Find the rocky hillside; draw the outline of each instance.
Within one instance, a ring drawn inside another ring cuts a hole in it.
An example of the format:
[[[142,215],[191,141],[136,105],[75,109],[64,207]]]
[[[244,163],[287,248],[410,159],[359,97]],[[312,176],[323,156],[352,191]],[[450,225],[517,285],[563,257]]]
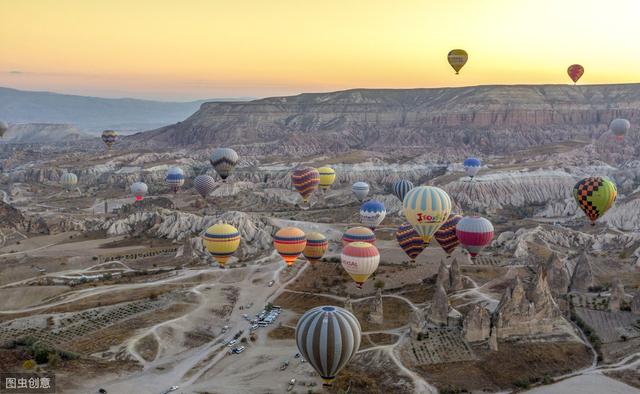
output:
[[[24,124],[19,124],[11,125],[3,139],[8,143],[12,143],[29,144],[34,143],[41,144],[66,143],[83,139],[91,138],[91,136],[81,131],[75,126],[68,124],[34,123],[28,123]]]
[[[578,86],[548,85],[487,86],[429,89],[363,89],[262,99],[248,102],[204,103],[197,112],[183,122],[129,137],[131,142],[140,145],[173,146],[218,145],[233,146],[244,154],[260,155],[277,154],[311,154],[366,149],[382,150],[399,149],[436,152],[447,147],[501,154],[511,150],[569,140],[591,140],[606,132],[608,123],[615,117],[627,117],[634,125],[640,121],[640,84]]]

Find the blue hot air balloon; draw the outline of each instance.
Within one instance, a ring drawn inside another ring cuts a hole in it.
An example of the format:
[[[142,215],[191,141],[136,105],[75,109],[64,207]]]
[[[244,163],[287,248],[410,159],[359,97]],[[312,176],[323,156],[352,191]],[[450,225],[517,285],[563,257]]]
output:
[[[482,165],[480,159],[479,159],[475,157],[470,157],[466,159],[465,159],[463,163],[464,168],[467,175],[471,178],[473,178],[479,171]]]
[[[395,196],[399,198],[401,202],[403,201],[405,196],[410,190],[414,188],[414,186],[412,182],[405,180],[397,180],[393,185],[393,192]]]
[[[375,200],[370,200],[362,204],[360,211],[361,222],[368,227],[373,230],[383,221],[386,215],[386,210],[383,203],[379,201]]]

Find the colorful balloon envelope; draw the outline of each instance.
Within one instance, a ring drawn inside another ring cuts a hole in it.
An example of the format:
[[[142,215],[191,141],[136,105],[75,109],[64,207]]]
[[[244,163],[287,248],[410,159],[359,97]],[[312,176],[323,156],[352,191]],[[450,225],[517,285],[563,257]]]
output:
[[[228,224],[220,223],[221,224],[216,224],[208,228],[203,236],[203,242],[205,247],[212,256],[216,259],[222,269],[228,260],[238,249],[240,242],[240,233],[236,228]]]
[[[386,210],[383,203],[379,201],[375,200],[369,200],[362,204],[360,210],[360,214],[361,222],[368,227],[373,230],[383,221],[386,215]]]
[[[567,72],[569,76],[574,83],[575,84],[581,78],[584,73],[584,67],[578,64],[574,64],[570,66],[569,66],[567,70]]]
[[[113,130],[106,130],[102,132],[101,138],[103,142],[108,147],[106,148],[111,149],[112,145],[117,141],[118,137],[118,132]]]
[[[73,189],[73,187],[77,185],[78,181],[78,179],[76,175],[72,173],[68,172],[66,172],[61,175],[60,179],[60,183],[62,184],[65,189],[69,190]]]
[[[298,192],[302,196],[304,203],[308,203],[309,198],[318,187],[320,183],[320,177],[319,172],[315,168],[309,167],[302,167],[294,170],[291,176],[292,183],[294,187]]]
[[[465,169],[465,173],[471,178],[473,178],[479,171],[481,167],[481,162],[478,158],[472,157],[468,157],[470,158],[465,159],[463,163],[464,169]]]
[[[141,201],[148,192],[148,187],[146,183],[140,182],[136,182],[131,185],[130,189],[131,193],[135,196],[135,200],[137,201]]]
[[[411,182],[407,180],[399,180],[395,182],[394,183],[392,188],[395,196],[398,197],[401,202],[405,199],[404,198],[409,191],[414,188],[414,184]]]
[[[490,221],[480,216],[465,216],[456,224],[456,235],[460,243],[469,253],[473,261],[475,259],[478,253],[491,243],[494,236],[494,227]]]
[[[212,176],[206,175],[198,175],[194,180],[194,187],[197,192],[205,199],[215,188],[215,181]]]
[[[600,177],[590,177],[581,180],[574,186],[573,193],[575,199],[579,206],[590,220],[592,225],[595,225],[596,220],[604,214],[612,206],[616,199],[617,195],[617,189],[615,184],[609,179]]]
[[[610,124],[610,129],[613,134],[618,141],[623,141],[626,134],[630,128],[630,122],[626,119],[618,118],[613,120]]]
[[[306,236],[303,231],[295,227],[286,227],[279,230],[274,237],[274,246],[287,265],[291,266],[304,250],[306,246]]]
[[[368,184],[364,182],[358,181],[359,182],[355,182],[352,186],[352,191],[360,202],[364,201],[369,192],[370,188]]]
[[[442,224],[446,221],[450,214],[452,205],[450,198],[446,192],[438,187],[430,186],[419,186],[408,192],[403,201],[403,211],[407,220],[422,238],[425,244],[428,245],[434,234]]]
[[[303,252],[304,257],[312,264],[319,262],[324,255],[328,247],[328,241],[326,237],[322,234],[318,232],[313,232],[306,234],[306,244],[305,248]]]
[[[185,182],[184,171],[178,167],[171,167],[168,171],[165,180],[166,184],[172,189],[175,194]]]
[[[374,232],[370,228],[364,227],[359,226],[350,228],[343,234],[342,241],[343,247],[347,245],[352,242],[366,242],[375,245],[376,239]]]
[[[468,59],[468,55],[466,51],[461,49],[452,49],[448,54],[447,58],[450,65],[455,71],[457,75],[461,69],[466,63]]]
[[[298,321],[295,332],[296,344],[301,355],[313,367],[323,380],[325,386],[330,386],[338,373],[354,356],[359,348],[361,340],[361,327],[356,317],[350,312],[342,308],[334,306],[318,306],[304,313]]]
[[[454,214],[450,214],[447,220],[442,225],[434,234],[434,237],[439,244],[446,253],[450,255],[460,243],[457,237],[456,232],[456,227],[458,223],[462,218],[462,216]]]
[[[358,288],[362,288],[364,283],[376,270],[379,264],[380,256],[377,248],[372,244],[365,242],[352,242],[344,247],[341,256],[342,265],[345,270],[352,278]]]
[[[212,153],[210,160],[210,162],[215,171],[219,174],[221,178],[225,181],[231,173],[239,160],[238,154],[232,149],[228,148],[216,148]]]
[[[420,236],[415,230],[411,224],[407,223],[400,225],[396,232],[396,238],[398,243],[403,250],[411,260],[412,263],[415,263],[415,260],[418,256],[425,248],[424,242]]]
[[[333,168],[326,166],[317,169],[320,179],[319,188],[324,191],[328,190],[333,184],[335,182],[336,176],[335,170]]]

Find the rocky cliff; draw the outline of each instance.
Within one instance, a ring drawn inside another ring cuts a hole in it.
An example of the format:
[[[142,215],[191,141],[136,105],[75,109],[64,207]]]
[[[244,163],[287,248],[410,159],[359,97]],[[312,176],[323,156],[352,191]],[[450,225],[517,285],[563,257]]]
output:
[[[633,124],[640,120],[640,86],[635,84],[621,85],[591,85],[579,86],[553,85],[481,86],[457,88],[419,89],[362,89],[271,98],[239,103],[206,103],[194,114],[182,122],[130,137],[131,143],[161,146],[193,146],[203,144],[233,146],[245,154],[296,154],[301,155],[369,148],[379,150],[397,148],[435,151],[445,146],[458,148],[462,152],[465,146],[488,153],[497,153],[560,141],[596,137],[604,133],[610,120],[616,117],[627,117]]]

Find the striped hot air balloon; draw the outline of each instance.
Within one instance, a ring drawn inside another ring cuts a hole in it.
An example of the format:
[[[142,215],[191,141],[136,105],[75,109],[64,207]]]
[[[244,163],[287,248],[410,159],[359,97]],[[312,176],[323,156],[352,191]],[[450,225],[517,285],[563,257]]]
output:
[[[285,262],[290,267],[295,261],[304,250],[306,246],[306,236],[303,231],[295,227],[286,227],[279,230],[274,237],[274,246]]]
[[[324,191],[327,191],[333,184],[335,182],[336,176],[335,170],[332,167],[324,166],[317,169],[319,173],[320,179],[319,188]]]
[[[573,192],[574,198],[587,217],[591,220],[591,224],[595,225],[596,220],[603,215],[613,204],[617,197],[617,189],[615,183],[606,178],[598,177],[591,177],[580,180],[574,187]]]
[[[303,358],[316,370],[323,380],[325,386],[330,386],[338,373],[353,357],[359,349],[361,338],[361,327],[356,317],[350,312],[342,308],[334,306],[318,306],[304,313],[298,321],[295,332],[296,342],[299,351]]]
[[[567,73],[575,85],[580,78],[581,78],[584,73],[584,68],[582,65],[578,64],[574,64],[570,66],[569,66],[567,70]]]
[[[342,265],[345,270],[352,278],[358,288],[362,288],[364,283],[376,270],[379,264],[380,256],[377,248],[372,244],[365,242],[352,242],[344,247],[341,256]]]
[[[459,72],[466,63],[468,59],[468,55],[466,51],[462,49],[452,49],[448,54],[447,59],[450,65],[455,71],[456,75],[460,73]]]
[[[356,182],[352,185],[352,191],[360,202],[364,201],[369,192],[370,188],[368,184],[364,182],[360,181]]]
[[[366,242],[375,245],[376,239],[374,232],[371,229],[364,227],[359,226],[350,228],[344,233],[342,237],[342,241],[343,247],[347,245],[352,242]]]
[[[222,269],[228,260],[237,250],[240,243],[240,233],[236,228],[228,224],[220,223],[209,227],[206,231],[202,238],[204,245],[208,251],[217,261]]]
[[[465,159],[463,163],[463,166],[465,170],[465,173],[472,179],[478,173],[481,168],[481,163],[480,159],[474,157],[470,157],[466,159]]]
[[[197,192],[205,199],[215,188],[215,181],[212,176],[206,175],[198,175],[194,180],[194,187]]]
[[[170,167],[165,178],[165,182],[171,189],[176,194],[183,184],[184,186],[185,178],[184,171],[178,167]]]
[[[494,236],[494,227],[490,221],[480,216],[465,216],[456,224],[456,235],[460,243],[469,253],[473,261],[475,259],[478,253],[488,245],[490,244]]]
[[[227,178],[233,170],[237,163],[239,159],[238,155],[233,149],[227,148],[216,148],[212,153],[210,160],[210,162],[215,171],[219,174],[223,181],[225,183]]]
[[[407,220],[414,228],[422,238],[427,246],[433,235],[446,220],[451,212],[451,202],[450,198],[446,192],[438,187],[430,186],[420,186],[414,188],[408,192],[403,201],[403,211]]]
[[[312,264],[319,262],[325,253],[328,248],[328,241],[326,237],[322,234],[318,232],[311,232],[306,235],[306,244],[305,248],[303,252],[304,257]]]
[[[415,263],[415,260],[420,253],[426,248],[424,242],[420,236],[415,230],[411,224],[406,223],[399,226],[396,232],[396,238],[398,243],[403,250],[411,260],[412,263]]]
[[[131,193],[135,196],[135,200],[137,201],[141,201],[146,195],[148,191],[148,187],[146,183],[142,182],[136,182],[131,185],[130,189]]]
[[[395,182],[394,183],[392,188],[395,196],[398,197],[401,202],[405,199],[404,198],[409,191],[414,188],[414,187],[413,183],[407,180],[399,180]]]
[[[383,203],[379,201],[375,200],[370,200],[363,203],[360,209],[360,214],[361,222],[368,227],[373,230],[383,221],[386,215],[386,210]]]
[[[302,167],[294,170],[291,176],[291,180],[293,185],[300,195],[302,196],[304,203],[308,203],[309,198],[318,187],[320,180],[320,176],[318,172],[315,168],[309,167]]]
[[[113,130],[106,130],[102,132],[101,138],[109,150],[111,149],[113,144],[117,141],[118,137],[118,132]]]
[[[60,178],[60,182],[67,191],[71,190],[76,186],[78,182],[78,178],[75,174],[68,172],[66,172],[62,174]]]
[[[454,214],[450,214],[447,220],[442,225],[434,234],[434,237],[439,244],[446,253],[450,256],[455,248],[460,244],[456,234],[456,226],[458,222],[462,219],[462,216]]]

